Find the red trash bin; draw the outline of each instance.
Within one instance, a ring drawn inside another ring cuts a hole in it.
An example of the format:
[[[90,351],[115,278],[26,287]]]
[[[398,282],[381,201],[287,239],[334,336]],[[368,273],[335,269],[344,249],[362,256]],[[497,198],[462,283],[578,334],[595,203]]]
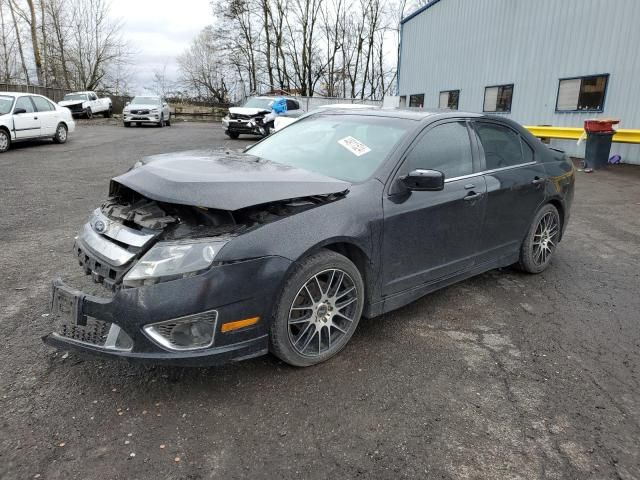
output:
[[[585,167],[592,169],[600,169],[607,168],[610,151],[613,137],[615,133],[613,126],[618,124],[620,121],[616,119],[598,119],[586,120],[584,123],[584,128],[587,133],[587,140],[585,154]]]

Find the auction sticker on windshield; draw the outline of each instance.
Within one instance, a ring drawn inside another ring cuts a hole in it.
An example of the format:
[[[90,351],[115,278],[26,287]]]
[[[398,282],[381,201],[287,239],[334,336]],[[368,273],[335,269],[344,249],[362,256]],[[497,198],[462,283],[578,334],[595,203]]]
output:
[[[358,157],[370,152],[371,150],[369,147],[353,137],[349,136],[344,138],[337,141],[339,144],[348,150],[353,154]]]

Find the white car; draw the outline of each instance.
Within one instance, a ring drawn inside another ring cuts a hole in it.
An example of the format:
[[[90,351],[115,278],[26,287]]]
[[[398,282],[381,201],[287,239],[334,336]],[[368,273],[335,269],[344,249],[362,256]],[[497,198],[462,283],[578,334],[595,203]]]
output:
[[[55,143],[66,143],[69,134],[75,130],[75,123],[69,109],[57,105],[49,99],[39,95],[9,92],[0,92],[0,153],[7,151],[13,142],[43,138],[52,138]]]
[[[159,127],[167,126],[171,126],[171,115],[169,106],[160,96],[136,96],[127,104],[123,110],[123,122],[125,127],[129,127],[133,124],[140,125],[143,123],[152,123]]]
[[[66,94],[63,99],[58,105],[69,108],[74,116],[83,116],[89,119],[96,114],[102,114],[106,119],[112,116],[112,102],[110,98],[106,97],[99,99],[95,92],[89,91],[83,91]]]
[[[227,116],[222,119],[222,124],[225,134],[233,139],[237,139],[240,134],[258,135],[264,137],[268,136],[273,128],[278,118],[297,118],[305,113],[301,107],[299,102],[294,98],[284,97],[286,104],[286,113],[276,115],[272,113],[272,106],[277,97],[264,96],[250,97],[242,107],[231,107]]]

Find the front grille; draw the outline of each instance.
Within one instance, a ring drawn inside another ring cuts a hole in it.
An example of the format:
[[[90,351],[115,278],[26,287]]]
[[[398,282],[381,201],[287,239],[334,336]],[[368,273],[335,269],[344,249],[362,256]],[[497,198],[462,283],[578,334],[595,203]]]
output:
[[[83,326],[68,322],[61,319],[58,323],[57,333],[62,336],[72,340],[97,346],[104,346],[105,344],[112,324],[91,317],[87,317],[86,324],[87,325]]]
[[[255,116],[240,114],[230,114],[230,118],[233,119],[237,119],[248,120],[256,117],[253,117]]]
[[[133,114],[142,115],[147,115],[150,113],[149,109],[140,109],[136,110],[133,110],[129,111]]]
[[[76,243],[74,250],[78,258],[78,262],[83,269],[85,275],[90,275],[93,281],[93,282],[101,284],[110,289],[114,289],[126,272],[129,266],[117,269],[107,264],[92,256],[91,256]]]
[[[68,107],[71,111],[75,113],[79,113],[83,111],[83,107],[82,104],[75,104]]]

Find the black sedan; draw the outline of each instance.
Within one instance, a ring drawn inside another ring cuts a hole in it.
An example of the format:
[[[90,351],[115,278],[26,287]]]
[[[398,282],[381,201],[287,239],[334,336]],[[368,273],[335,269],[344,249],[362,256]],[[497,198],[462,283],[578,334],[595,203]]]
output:
[[[507,119],[455,112],[435,113],[395,110],[329,111],[309,115],[239,154],[217,150],[166,154],[147,158],[111,182],[109,199],[94,211],[75,240],[74,252],[81,267],[77,278],[54,280],[52,303],[55,331],[43,339],[60,349],[76,348],[113,357],[186,365],[214,364],[272,353],[291,365],[308,366],[331,358],[347,344],[362,317],[372,318],[407,304],[432,291],[492,269],[514,265],[528,273],[541,273],[549,264],[567,225],[574,189],[574,168],[566,155],[548,148],[522,127]]]

